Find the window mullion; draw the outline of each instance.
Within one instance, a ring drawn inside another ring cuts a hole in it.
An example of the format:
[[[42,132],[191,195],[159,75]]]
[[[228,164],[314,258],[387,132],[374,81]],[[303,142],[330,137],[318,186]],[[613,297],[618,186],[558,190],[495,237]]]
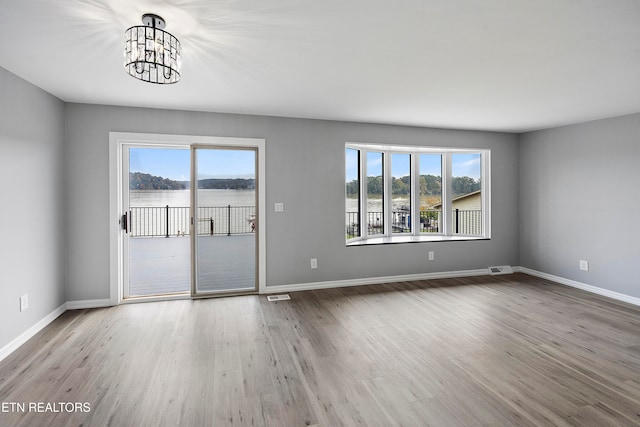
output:
[[[419,155],[415,152],[410,153],[411,165],[411,197],[410,201],[411,207],[411,219],[412,235],[416,236],[420,234],[421,221],[420,214],[420,198]]]
[[[367,150],[363,149],[364,150],[360,150],[360,189],[361,193],[360,208],[360,234],[362,239],[366,239],[368,236],[368,224],[367,220],[368,214],[368,208],[367,173]]]
[[[491,192],[491,175],[489,171],[490,165],[490,151],[485,151],[482,155],[481,180],[482,198],[481,197],[482,209],[482,233],[484,237],[491,237],[491,223],[490,219],[491,211],[489,201],[491,200],[490,196]]]
[[[384,219],[384,236],[391,236],[393,231],[392,222],[393,217],[392,210],[392,199],[391,201],[392,193],[391,166],[391,157],[389,152],[385,151],[383,154],[383,178],[384,188],[383,193]]]
[[[442,210],[443,230],[444,236],[450,236],[453,234],[452,223],[452,191],[451,184],[452,180],[451,177],[452,173],[451,154],[450,152],[444,152],[442,158],[443,165],[442,166],[442,193],[441,191],[442,199]]]

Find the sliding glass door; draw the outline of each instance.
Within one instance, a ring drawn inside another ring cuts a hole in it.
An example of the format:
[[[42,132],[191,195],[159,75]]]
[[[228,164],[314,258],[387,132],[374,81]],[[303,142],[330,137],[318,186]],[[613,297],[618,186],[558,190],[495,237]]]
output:
[[[120,203],[120,234],[122,252],[122,299],[136,299],[177,295],[196,297],[254,292],[258,290],[259,277],[258,236],[258,148],[249,146],[183,143],[174,145],[133,142],[121,144]]]
[[[122,218],[124,235],[125,275],[123,297],[128,298],[188,293],[190,288],[190,253],[189,236],[190,196],[189,186],[190,166],[189,147],[173,147],[126,145],[123,150],[123,172],[123,204],[124,210]]]
[[[196,297],[214,294],[253,292],[257,290],[256,272],[257,268],[257,193],[256,188],[257,150],[253,148],[241,148],[194,146],[192,150],[192,163],[193,167],[191,185],[192,190],[193,224],[192,249],[193,255],[192,275],[193,279],[191,294]]]

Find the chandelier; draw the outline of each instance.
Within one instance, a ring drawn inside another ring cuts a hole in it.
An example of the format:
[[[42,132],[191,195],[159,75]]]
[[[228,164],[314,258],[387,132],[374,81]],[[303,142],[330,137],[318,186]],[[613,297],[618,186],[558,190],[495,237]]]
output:
[[[134,26],[126,30],[125,34],[124,65],[125,71],[130,75],[142,81],[160,84],[171,84],[180,81],[181,59],[181,45],[177,38],[168,32],[164,31],[165,21],[160,16],[153,14],[144,14],[141,19],[144,25]]]

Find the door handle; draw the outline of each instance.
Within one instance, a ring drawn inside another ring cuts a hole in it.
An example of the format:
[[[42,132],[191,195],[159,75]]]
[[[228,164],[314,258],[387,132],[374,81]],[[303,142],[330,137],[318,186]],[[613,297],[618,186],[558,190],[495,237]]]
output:
[[[122,227],[125,231],[127,234],[129,231],[128,222],[128,212],[126,212],[122,215],[122,219],[121,221]]]

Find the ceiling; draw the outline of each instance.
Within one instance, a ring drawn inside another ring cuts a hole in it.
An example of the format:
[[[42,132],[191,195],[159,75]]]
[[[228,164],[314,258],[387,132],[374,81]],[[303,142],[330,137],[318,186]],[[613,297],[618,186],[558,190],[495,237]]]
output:
[[[71,102],[294,117],[451,128],[521,132],[608,117],[640,112],[640,1],[631,0],[279,0],[0,0],[0,65],[64,101]],[[166,29],[181,40],[183,51],[182,81],[164,86],[140,82],[123,71],[124,30],[140,23],[144,12],[158,13],[167,21]]]

